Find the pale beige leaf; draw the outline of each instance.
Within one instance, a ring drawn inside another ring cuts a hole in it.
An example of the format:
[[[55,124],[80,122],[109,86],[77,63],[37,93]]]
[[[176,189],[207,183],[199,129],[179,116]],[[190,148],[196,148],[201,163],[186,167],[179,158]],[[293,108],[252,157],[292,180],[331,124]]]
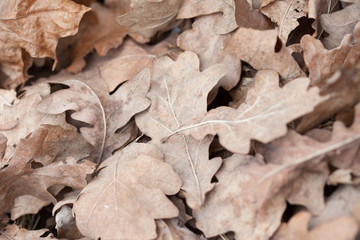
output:
[[[318,89],[314,88],[308,89],[309,79],[305,78],[298,78],[288,83],[280,89],[278,75],[273,71],[268,70],[258,71],[255,77],[253,87],[248,91],[245,102],[236,109],[229,107],[223,106],[213,109],[194,118],[190,121],[184,123],[176,132],[188,134],[199,140],[204,138],[208,134],[219,136],[220,143],[227,149],[233,152],[246,154],[250,149],[250,140],[253,139],[266,143],[278,137],[285,135],[287,131],[287,123],[313,110],[315,106],[323,100],[318,94]]]
[[[30,230],[22,228],[14,224],[13,225],[9,225],[2,231],[1,232],[0,239],[3,240],[10,240],[8,239],[15,240],[31,240],[38,239],[49,240],[53,240],[54,238],[53,234],[50,233],[47,237],[41,237],[43,234],[49,231],[48,229]]]
[[[40,112],[51,114],[59,114],[69,110],[75,111],[71,116],[72,118],[92,125],[92,127],[82,127],[80,130],[86,140],[90,142],[95,148],[93,155],[93,159],[98,162],[102,159],[109,157],[114,151],[126,143],[132,136],[134,129],[133,125],[126,125],[133,115],[144,110],[150,105],[150,101],[145,98],[149,88],[150,80],[150,73],[149,69],[145,69],[130,80],[122,85],[116,92],[111,95],[108,92],[106,84],[103,80],[98,68],[101,68],[104,72],[105,64],[88,70],[75,76],[75,77],[65,73],[54,77],[54,81],[50,79],[46,82],[53,83],[60,83],[69,86],[69,88],[57,91],[42,101],[37,108]],[[121,128],[125,129],[127,134],[117,134],[117,130]],[[112,67],[110,63],[107,67]]]
[[[242,28],[239,28],[233,35],[227,46],[226,51],[231,54],[250,64],[253,67],[258,70],[269,69],[273,70],[279,73],[281,77],[288,81],[294,78],[304,75],[297,63],[283,43],[277,36],[277,30],[258,30]]]
[[[170,164],[179,175],[183,181],[182,192],[186,199],[189,206],[194,209],[200,208],[204,201],[206,193],[212,189],[214,185],[211,183],[211,179],[221,164],[221,159],[216,158],[209,161],[209,146],[213,137],[207,137],[199,141],[192,138],[181,135],[172,136],[163,143],[162,139],[178,130],[182,124],[197,115],[206,112],[207,104],[207,96],[209,92],[226,73],[222,64],[213,65],[202,72],[199,71],[199,60],[195,54],[191,52],[186,52],[179,55],[176,61],[164,56],[156,61],[154,67],[154,72],[149,92],[147,96],[152,102],[149,110],[139,114],[135,118],[137,124],[142,132],[152,138],[151,144],[155,145],[165,153],[165,161]]]
[[[240,60],[236,57],[224,51],[227,44],[231,37],[231,34],[218,34],[213,30],[217,20],[212,14],[208,16],[201,16],[196,19],[192,26],[193,28],[182,33],[177,39],[177,43],[180,48],[184,50],[195,52],[198,56],[200,60],[200,69],[201,71],[217,63],[223,63],[227,71],[227,73],[219,82],[215,88],[216,89],[221,86],[226,90],[229,90],[237,84],[240,78],[241,66]]]
[[[160,30],[165,29],[174,22],[176,16],[178,12],[180,6],[182,2],[181,0],[161,0],[157,1],[139,0],[131,0],[131,11],[120,16],[116,20],[118,24],[122,27],[127,27],[129,32],[139,34],[146,39],[150,39],[154,35]]]
[[[156,239],[157,240],[170,240],[168,239],[175,240],[201,240],[205,239],[195,234],[188,229],[184,226],[179,225],[178,221],[175,219],[171,219],[169,220],[160,220],[156,222],[157,226],[157,231],[158,235]]]
[[[275,23],[277,24],[278,28],[278,34],[282,42],[286,43],[288,39],[290,32],[294,30],[299,24],[298,19],[307,16],[307,8],[305,0],[286,0],[282,1],[270,0],[264,0],[261,5],[260,11],[268,17]]]
[[[83,235],[94,238],[109,239],[152,239],[156,237],[156,227],[154,219],[169,218],[175,217],[179,214],[178,210],[165,195],[171,195],[175,194],[179,191],[181,184],[181,180],[168,164],[162,161],[163,156],[161,152],[153,146],[146,144],[134,143],[108,159],[99,167],[100,171],[98,175],[81,193],[78,199],[74,204],[73,211],[76,217],[76,222],[79,229]]]
[[[177,16],[177,19],[184,19],[191,18],[203,15],[208,15],[214,13],[223,13],[221,14],[213,15],[214,21],[216,22],[214,26],[214,31],[218,34],[225,34],[230,32],[234,30],[238,27],[236,22],[235,15],[235,4],[234,0],[183,0],[181,7]]]
[[[0,69],[9,76],[9,79],[3,79],[1,85],[8,87],[14,87],[20,83],[24,83],[27,79],[26,71],[31,65],[31,58],[38,58],[49,57],[56,60],[56,54],[55,52],[57,44],[59,38],[75,34],[82,15],[90,9],[82,5],[79,5],[69,0],[28,0],[20,1],[10,0],[1,6],[0,19],[0,46],[2,50],[0,56]]]

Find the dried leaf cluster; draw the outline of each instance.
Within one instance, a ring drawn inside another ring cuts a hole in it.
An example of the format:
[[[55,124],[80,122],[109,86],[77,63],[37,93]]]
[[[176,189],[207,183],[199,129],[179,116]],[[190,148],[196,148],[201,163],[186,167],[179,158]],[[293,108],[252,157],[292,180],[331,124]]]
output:
[[[280,240],[324,239],[349,240],[359,236],[360,220],[360,2],[355,0],[327,1],[321,0],[149,0],[11,0],[0,2],[0,208],[0,239],[228,239],[253,240],[268,239]]]

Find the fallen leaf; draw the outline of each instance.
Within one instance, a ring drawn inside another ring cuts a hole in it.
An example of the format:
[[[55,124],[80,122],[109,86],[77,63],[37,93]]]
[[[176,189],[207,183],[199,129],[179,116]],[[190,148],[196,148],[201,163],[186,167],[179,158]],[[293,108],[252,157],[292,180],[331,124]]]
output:
[[[238,27],[236,22],[235,15],[235,4],[234,0],[183,0],[181,7],[177,15],[177,19],[186,19],[195,17],[203,15],[207,15],[215,13],[223,13],[221,14],[213,15],[214,20],[216,23],[214,26],[215,33],[220,34],[225,34],[230,32],[234,30]]]
[[[166,29],[170,25],[173,23],[177,14],[182,1],[180,0],[131,0],[131,11],[120,16],[116,20],[118,24],[122,27],[127,27],[130,34],[131,33],[135,33],[141,35],[145,40],[143,41],[149,41],[152,36],[153,36],[160,30]]]
[[[59,238],[74,239],[78,239],[82,236],[76,226],[75,220],[72,214],[72,209],[68,206],[64,205],[60,210],[55,216],[56,225],[55,228],[57,232]]]
[[[2,51],[0,55],[1,69],[9,78],[3,79],[1,85],[4,87],[9,87],[13,88],[19,84],[24,83],[28,77],[26,73],[32,62],[31,58],[40,58],[49,57],[55,60],[54,66],[56,63],[56,46],[59,38],[76,34],[78,25],[81,19],[82,15],[90,9],[82,5],[80,5],[68,0],[53,0],[49,1],[33,0],[25,0],[23,1],[7,1],[7,4],[2,4],[0,15],[0,27],[2,34],[0,34],[0,45],[2,49],[6,49],[6,51]]]
[[[283,1],[269,0],[264,0],[261,5],[260,11],[268,17],[275,23],[277,24],[278,28],[278,35],[282,41],[282,42],[286,43],[288,39],[289,34],[299,25],[298,19],[307,16],[307,8],[305,0],[287,0]]]
[[[98,162],[110,156],[116,150],[128,142],[132,135],[134,129],[133,125],[126,125],[130,120],[133,115],[146,109],[150,104],[149,100],[145,98],[150,82],[150,73],[149,69],[145,69],[130,80],[122,85],[116,92],[111,95],[108,94],[106,83],[103,81],[102,76],[99,72],[99,68],[104,70],[104,66],[99,66],[77,75],[75,78],[65,73],[56,77],[55,80],[46,80],[50,83],[58,83],[68,85],[68,89],[59,90],[43,100],[36,108],[41,112],[51,114],[59,114],[69,110],[76,111],[70,115],[73,119],[90,124],[93,127],[81,127],[80,131],[87,141],[95,147],[93,153],[93,161]],[[117,135],[118,129],[122,130],[126,130],[125,134]],[[119,139],[119,136],[124,139]]]
[[[182,124],[182,126],[175,133],[189,134],[199,141],[209,134],[219,136],[220,144],[230,151],[245,154],[249,152],[251,139],[257,140],[266,143],[278,137],[285,135],[287,131],[286,124],[291,121],[313,110],[315,106],[324,100],[318,94],[318,89],[314,88],[308,89],[309,79],[305,78],[298,78],[288,83],[280,89],[278,76],[274,71],[264,70],[256,74],[252,88],[248,91],[245,102],[236,109],[229,107],[223,106],[213,109],[208,112],[200,114],[191,120]]]
[[[300,240],[304,239],[313,240],[352,240],[356,235],[358,230],[358,226],[354,218],[348,217],[340,217],[331,221],[322,224],[308,231],[308,223],[311,217],[310,213],[303,211],[293,216],[288,223],[283,223],[272,239],[277,240]]]
[[[211,179],[221,164],[221,158],[216,158],[209,161],[209,146],[213,137],[207,137],[199,141],[192,138],[181,135],[172,136],[163,143],[162,139],[178,130],[183,123],[189,119],[199,114],[206,112],[207,102],[207,96],[210,91],[226,73],[222,64],[213,65],[202,72],[199,71],[199,60],[195,54],[191,52],[184,52],[174,61],[165,56],[158,59],[154,65],[154,71],[149,92],[147,96],[152,103],[148,110],[135,116],[136,122],[140,130],[152,139],[150,143],[154,145],[164,152],[166,162],[170,164],[179,175],[183,181],[182,192],[186,199],[187,203],[191,208],[196,209],[200,208],[204,201],[206,193],[212,189],[214,185],[211,183]]]
[[[193,24],[193,28],[182,33],[177,39],[177,43],[180,48],[187,51],[191,51],[197,54],[200,60],[200,69],[201,71],[217,63],[223,63],[227,71],[227,73],[219,82],[215,88],[216,89],[221,86],[226,90],[229,90],[235,86],[239,81],[241,69],[241,61],[234,56],[224,51],[225,48],[231,37],[231,34],[218,34],[213,30],[216,23],[216,18],[212,15],[207,16],[202,16],[197,18]]]
[[[304,74],[297,63],[283,43],[277,36],[277,30],[258,30],[242,28],[239,28],[233,35],[226,48],[227,52],[235,56],[248,63],[253,67],[258,70],[270,69],[279,73],[281,77],[288,81],[297,77],[305,75]]]
[[[74,158],[69,157],[64,161],[55,162],[42,167],[33,169],[31,165],[31,160],[42,155],[42,148],[46,137],[49,132],[46,128],[39,128],[26,139],[22,139],[16,148],[14,155],[6,167],[3,167],[0,172],[1,186],[0,198],[3,200],[0,203],[1,211],[5,212],[10,210],[14,202],[15,198],[21,195],[31,195],[43,200],[51,200],[54,204],[56,200],[48,191],[48,187],[55,185],[64,185],[74,187],[80,189],[86,186],[85,175],[92,173],[94,169],[94,164],[87,160],[78,164]]]
[[[53,234],[49,233],[46,237],[42,237],[45,233],[50,231],[48,229],[30,230],[22,228],[14,224],[6,226],[6,227],[1,233],[0,239],[3,240],[13,239],[14,240],[22,240],[41,239],[46,240],[48,239],[53,240],[54,238]]]
[[[179,226],[176,220],[160,220],[156,222],[157,224],[157,229],[158,235],[156,239],[157,240],[166,240],[170,239],[175,240],[196,240],[205,239],[195,234],[188,229],[184,226]]]
[[[177,208],[164,196],[176,194],[179,190],[181,185],[181,180],[168,164],[162,161],[163,154],[156,148],[148,144],[135,143],[125,148],[119,153],[104,161],[102,165],[99,167],[100,171],[97,177],[84,188],[78,199],[74,204],[73,211],[76,217],[76,222],[78,227],[82,234],[93,238],[112,239],[152,239],[156,237],[156,227],[154,219],[169,218],[176,217],[179,213]]]
[[[335,48],[339,46],[341,42],[345,35],[353,32],[355,26],[360,19],[360,4],[353,4],[348,6],[341,10],[332,13],[326,14],[321,15],[319,19],[322,27],[329,35],[323,39],[323,43],[326,48],[329,49]]]

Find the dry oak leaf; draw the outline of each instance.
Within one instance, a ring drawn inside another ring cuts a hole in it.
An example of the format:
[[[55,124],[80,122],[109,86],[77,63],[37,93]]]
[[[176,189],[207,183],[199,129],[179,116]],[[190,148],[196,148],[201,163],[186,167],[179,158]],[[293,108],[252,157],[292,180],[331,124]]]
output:
[[[180,6],[183,0],[131,0],[131,11],[120,16],[115,21],[122,27],[127,27],[130,34],[131,33],[139,34],[147,41],[159,31],[165,29],[169,28],[170,25],[174,23],[175,18],[178,12]]]
[[[278,28],[278,35],[282,41],[282,42],[286,43],[288,39],[289,34],[299,25],[298,19],[307,16],[307,4],[306,0],[286,0],[282,1],[276,0],[264,0],[261,5],[260,11],[268,17],[275,23],[277,24]]]
[[[207,106],[207,96],[209,92],[226,73],[222,64],[213,65],[202,72],[199,71],[199,60],[195,54],[191,52],[184,52],[178,56],[176,62],[166,56],[159,58],[154,65],[154,72],[149,92],[147,96],[151,101],[151,105],[148,110],[135,116],[136,122],[140,130],[152,139],[150,143],[156,146],[164,153],[166,162],[170,164],[179,175],[183,182],[182,190],[181,194],[185,196],[187,203],[191,208],[196,209],[200,208],[204,201],[206,193],[212,189],[214,185],[211,181],[212,177],[220,166],[221,162],[221,158],[216,158],[209,161],[209,146],[213,137],[207,137],[198,141],[189,136],[178,135],[172,136],[163,143],[162,139],[177,131],[182,124],[197,115],[206,112]]]
[[[298,175],[297,171],[284,171],[272,176],[264,182],[259,180],[268,172],[278,168],[278,166],[271,164],[263,164],[261,157],[254,157],[247,155],[234,154],[234,155],[224,160],[222,166],[216,176],[218,180],[214,189],[208,194],[204,205],[199,211],[193,211],[193,214],[196,219],[196,225],[205,235],[208,238],[231,231],[235,231],[235,239],[241,240],[256,239],[269,239],[281,223],[281,217],[286,207],[286,203],[285,198],[288,191],[286,187],[287,183],[292,181]]]
[[[41,237],[47,232],[49,232],[49,229],[29,230],[24,228],[20,228],[18,225],[14,224],[10,225],[7,225],[5,229],[1,231],[0,240],[10,240],[8,239],[15,240],[32,240],[36,239],[41,240],[53,240],[55,239],[52,233],[49,234],[45,237]]]
[[[163,155],[160,150],[153,146],[148,144],[133,143],[106,160],[99,167],[100,171],[97,177],[92,180],[83,190],[78,199],[74,204],[73,211],[76,217],[76,222],[78,227],[82,234],[88,237],[106,239],[153,239],[157,237],[156,230],[155,219],[170,218],[175,217],[179,214],[178,210],[165,195],[175,195],[179,190],[181,185],[181,181],[178,175],[172,170],[171,166],[163,161]]]
[[[304,74],[295,60],[291,55],[289,51],[277,36],[277,30],[258,30],[242,28],[239,28],[233,35],[226,48],[227,52],[235,56],[248,63],[257,70],[264,70],[268,69],[273,70],[279,73],[281,77],[288,81],[294,78],[304,75]]]
[[[25,0],[19,1],[11,0],[1,5],[0,14],[0,27],[1,31],[0,38],[0,46],[2,50],[0,56],[1,69],[5,74],[9,76],[9,79],[3,80],[2,85],[8,87],[13,87],[28,80],[24,73],[30,65],[31,58],[40,58],[49,57],[55,60],[56,66],[56,47],[59,38],[76,34],[78,25],[84,13],[91,10],[83,5],[79,5],[69,0]]]
[[[44,141],[49,132],[46,128],[39,128],[28,137],[30,138],[22,139],[16,148],[14,155],[9,162],[7,167],[0,169],[0,176],[1,181],[0,188],[0,208],[2,212],[6,212],[10,210],[13,205],[15,198],[22,195],[31,195],[43,200],[50,200],[54,203],[56,203],[56,199],[49,193],[48,188],[54,185],[64,185],[80,189],[86,186],[87,183],[85,179],[87,174],[91,174],[94,170],[95,164],[86,160],[81,163],[77,163],[75,159],[71,157],[69,157],[64,161],[55,162],[43,167],[33,169],[31,163],[36,158],[42,155]]]
[[[353,32],[355,26],[360,19],[360,3],[352,4],[339,11],[333,12],[335,13],[325,14],[321,15],[319,20],[322,27],[329,35],[323,39],[323,44],[327,49],[331,49],[339,46],[341,42],[345,35]]]
[[[275,240],[301,240],[305,239],[310,240],[354,240],[358,230],[358,225],[355,219],[351,217],[340,217],[335,219],[331,221],[326,222],[308,231],[308,224],[312,214],[308,212],[303,211],[298,213],[291,218],[288,223],[283,223],[275,234],[272,239]]]
[[[67,129],[72,129],[72,127],[65,122],[65,114],[52,115],[41,113],[36,110],[36,106],[46,97],[50,94],[50,88],[47,84],[41,83],[33,86],[24,88],[25,92],[20,98],[17,98],[10,104],[3,105],[3,109],[0,113],[0,131],[7,139],[7,148],[3,162],[0,166],[2,166],[8,161],[15,151],[16,144],[18,144],[21,138],[25,138],[29,134],[37,129],[42,124],[46,124],[59,125]]]
[[[159,220],[156,222],[158,235],[156,239],[157,240],[170,240],[168,239],[175,240],[204,240],[205,238],[199,236],[194,233],[184,226],[183,226],[179,224],[177,219],[173,219],[167,220],[169,219],[165,220]]]
[[[93,3],[91,6],[91,12],[85,15],[79,27],[79,32],[77,35],[78,39],[72,53],[72,61],[71,65],[67,67],[67,70],[72,73],[78,73],[85,67],[86,63],[84,59],[85,56],[94,49],[101,56],[105,56],[111,48],[116,48],[122,44],[124,38],[127,34],[127,30],[123,27],[121,28],[115,21],[116,17],[126,12],[129,8],[128,1],[122,0],[110,5],[108,4],[102,5],[98,3]]]
[[[222,35],[218,34],[213,30],[216,23],[216,18],[212,15],[208,16],[201,16],[196,19],[192,26],[193,28],[182,33],[177,39],[177,43],[180,48],[184,50],[195,52],[198,56],[200,60],[200,70],[204,70],[214,64],[219,63],[223,63],[227,71],[227,73],[219,82],[215,88],[222,87],[226,90],[232,89],[238,82],[240,78],[241,66],[240,60],[236,57],[224,51],[228,41],[230,40],[231,36],[230,34],[224,34]]]
[[[321,41],[309,35],[305,35],[301,40],[300,44],[303,51],[303,55],[305,63],[308,68],[309,72],[309,77],[311,81],[311,85],[314,86],[323,87],[324,83],[327,79],[330,76],[338,69],[342,67],[345,62],[349,52],[353,45],[351,42],[353,37],[350,35],[346,35],[343,39],[340,46],[336,48],[329,50],[325,49],[322,44]]]
[[[133,122],[130,120],[135,114],[144,110],[150,105],[150,101],[145,97],[150,85],[150,73],[149,69],[145,69],[121,86],[116,92],[111,95],[108,92],[106,84],[103,79],[100,70],[103,66],[93,66],[89,70],[73,76],[66,73],[60,74],[52,79],[45,80],[50,83],[64,84],[70,88],[59,90],[43,100],[37,107],[40,112],[54,114],[59,114],[69,110],[75,111],[70,115],[73,119],[87,123],[92,127],[81,127],[80,131],[85,138],[91,145],[95,147],[92,157],[94,161],[98,162],[110,156],[116,150],[128,142],[137,132]],[[111,65],[106,67],[112,67]]]
[[[325,99],[318,95],[319,90],[315,87],[308,90],[309,78],[301,78],[295,79],[281,88],[279,86],[279,78],[276,72],[269,70],[263,70],[256,74],[252,88],[248,90],[245,102],[235,109],[226,106],[222,106],[200,114],[191,120],[185,121],[176,133],[191,134],[195,139],[200,140],[209,134],[219,136],[220,144],[231,152],[247,154],[250,149],[250,140],[253,139],[265,143],[269,142],[278,137],[285,135],[287,131],[286,124],[299,117],[312,111],[316,105]]]
[[[185,19],[192,18],[203,15],[207,15],[215,13],[223,13],[211,16],[216,19],[214,19],[215,23],[214,28],[215,33],[220,34],[225,34],[235,30],[238,26],[236,22],[235,15],[235,0],[183,0],[183,2],[177,16],[177,19]]]
[[[320,25],[319,18],[321,15],[326,13],[333,12],[334,8],[338,5],[336,1],[332,1],[330,2],[326,0],[310,0],[307,2],[308,8],[308,18],[314,19],[314,21],[312,24],[312,28],[316,31],[311,35],[316,36],[321,35],[323,34],[323,30]]]

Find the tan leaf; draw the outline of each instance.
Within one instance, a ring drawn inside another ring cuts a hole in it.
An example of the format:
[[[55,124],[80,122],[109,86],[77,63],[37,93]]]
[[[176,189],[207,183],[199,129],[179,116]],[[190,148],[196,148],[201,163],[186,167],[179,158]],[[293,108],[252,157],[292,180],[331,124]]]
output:
[[[33,0],[13,1],[6,1],[7,4],[2,4],[0,15],[0,27],[1,31],[0,38],[0,48],[7,51],[1,51],[0,57],[1,69],[10,78],[2,81],[2,87],[13,87],[27,80],[26,71],[31,65],[31,58],[40,58],[49,57],[56,60],[56,54],[55,52],[58,39],[65,36],[74,35],[77,31],[77,27],[83,14],[89,10],[86,6],[80,5],[68,0],[50,0],[46,1],[38,0]]]
[[[81,238],[81,234],[77,228],[75,221],[75,219],[72,214],[72,209],[68,206],[64,205],[60,210],[55,216],[55,220],[56,224],[55,228],[57,232],[59,238],[72,239],[77,239]]]
[[[312,240],[352,240],[356,236],[358,229],[357,223],[354,218],[348,217],[340,217],[331,221],[322,224],[308,231],[308,224],[311,214],[307,212],[303,211],[293,216],[288,223],[283,223],[272,239],[277,240],[301,240],[305,239]]]
[[[286,43],[290,32],[294,30],[299,24],[298,19],[307,16],[307,8],[305,0],[287,0],[283,1],[269,0],[264,0],[261,5],[260,11],[268,17],[275,23],[277,24],[279,33],[278,34],[282,42]]]
[[[237,25],[240,27],[256,29],[261,30],[272,29],[275,27],[273,23],[264,15],[261,13],[259,9],[253,8],[249,5],[248,1],[244,0],[236,0],[235,3],[235,14]]]
[[[33,169],[30,162],[37,157],[42,155],[42,151],[45,139],[49,131],[44,128],[39,128],[26,139],[22,139],[16,148],[14,155],[9,162],[7,167],[3,167],[0,172],[1,186],[0,199],[1,197],[0,207],[1,211],[5,212],[10,210],[16,197],[22,195],[31,195],[43,200],[51,200],[54,204],[56,200],[48,191],[48,187],[55,185],[64,185],[74,187],[80,189],[86,186],[85,175],[92,173],[94,169],[94,164],[86,160],[81,163],[77,163],[75,159],[70,157],[63,161],[55,162],[43,167]]]
[[[36,214],[43,207],[50,204],[52,200],[42,200],[33,196],[29,195],[22,195],[14,199],[14,205],[12,209],[11,210],[11,219],[14,221],[21,216],[22,216],[26,214]]]
[[[193,212],[196,219],[196,226],[203,231],[206,237],[211,237],[231,231],[235,231],[235,239],[243,240],[250,239],[269,239],[280,224],[281,217],[286,206],[285,197],[288,191],[284,186],[296,177],[297,173],[293,171],[284,171],[275,176],[273,176],[265,181],[259,182],[260,178],[268,172],[279,167],[272,164],[264,164],[260,158],[256,157],[235,154],[229,158],[224,159],[224,163],[216,176],[218,180],[214,189],[208,194],[204,206],[199,210]]]
[[[148,111],[143,112],[135,117],[136,122],[142,132],[152,138],[151,144],[155,145],[164,152],[166,162],[170,164],[179,175],[183,181],[182,192],[186,199],[187,203],[191,208],[196,209],[200,208],[204,201],[206,193],[212,189],[214,185],[211,183],[211,179],[221,164],[221,158],[216,158],[209,161],[209,146],[213,137],[207,137],[202,140],[197,141],[191,137],[186,137],[182,135],[173,136],[162,142],[163,138],[177,131],[184,122],[199,114],[206,112],[207,104],[207,96],[209,92],[226,73],[222,64],[213,65],[202,72],[199,71],[199,60],[195,54],[191,52],[186,52],[179,55],[175,62],[168,57],[165,56],[157,60],[154,65],[154,72],[149,92],[147,96],[152,103]]]
[[[320,25],[319,19],[321,15],[326,13],[333,12],[338,2],[334,1],[320,0],[309,0],[307,4],[308,4],[308,18],[310,18],[314,19],[314,22],[312,23],[312,27],[315,31],[313,35],[313,36],[317,36],[323,34],[323,30]]]
[[[12,225],[8,225],[1,233],[0,239],[2,240],[6,240],[10,239],[15,240],[27,240],[38,239],[49,240],[53,240],[54,238],[53,234],[51,233],[45,237],[40,237],[44,234],[49,231],[48,229],[30,230],[22,228],[14,224]]]
[[[116,92],[111,95],[108,93],[106,84],[103,80],[99,68],[104,70],[105,65],[91,68],[89,70],[74,76],[65,73],[55,76],[54,80],[46,80],[50,83],[59,83],[67,85],[70,88],[57,91],[42,101],[37,108],[40,112],[51,114],[59,114],[69,110],[75,111],[71,116],[73,119],[90,124],[93,127],[82,127],[80,130],[86,140],[94,146],[93,159],[98,162],[102,159],[109,157],[113,152],[129,141],[133,136],[135,126],[133,124],[127,125],[133,115],[146,109],[150,104],[149,100],[144,97],[148,91],[150,82],[150,73],[149,69],[145,69],[130,80],[122,85]],[[117,134],[118,129],[126,131],[121,134]]]
[[[214,64],[219,63],[223,63],[227,71],[227,73],[219,82],[215,88],[216,89],[221,86],[226,90],[229,90],[235,86],[239,81],[241,69],[241,61],[234,56],[224,51],[227,44],[231,37],[230,33],[221,35],[214,32],[214,27],[216,23],[216,18],[212,15],[208,16],[202,16],[197,18],[193,24],[193,28],[182,33],[177,39],[177,43],[180,48],[184,50],[195,52],[198,56],[200,60],[200,70],[204,70]]]
[[[127,27],[129,32],[139,34],[144,37],[146,42],[159,31],[165,29],[174,22],[176,16],[180,6],[183,0],[131,0],[131,11],[120,16],[116,20],[118,24],[122,27]]]
[[[345,36],[340,46],[331,50],[325,49],[320,41],[306,34],[301,40],[301,47],[303,50],[303,54],[305,63],[308,68],[309,72],[309,76],[311,81],[311,85],[320,87],[320,88],[324,85],[324,81],[345,63],[346,58],[349,52],[352,47],[351,41],[352,39],[351,35]]]
[[[322,28],[330,35],[323,39],[323,44],[327,49],[331,49],[339,46],[341,42],[345,35],[353,32],[354,27],[360,19],[360,3],[357,4],[353,4],[333,13],[328,14],[324,14],[320,16],[320,21]]]
[[[214,20],[216,23],[214,26],[214,31],[218,34],[225,34],[230,32],[234,30],[238,27],[235,18],[235,4],[234,0],[183,0],[181,7],[177,16],[177,19],[184,19],[191,18],[203,15],[207,15],[215,13],[223,13],[221,14],[213,15]]]
[[[266,31],[242,28],[239,28],[234,34],[228,44],[226,51],[245,61],[258,70],[269,69],[273,70],[279,73],[281,77],[288,81],[294,78],[304,75],[297,63],[280,39],[278,39],[276,30],[266,30]]]
[[[199,140],[210,134],[219,136],[220,143],[227,149],[233,152],[246,154],[250,149],[250,140],[254,139],[265,143],[286,134],[287,130],[286,124],[291,121],[313,110],[315,106],[323,100],[318,94],[318,88],[313,88],[308,90],[309,79],[305,78],[298,78],[288,83],[280,89],[278,76],[274,71],[264,70],[256,74],[252,88],[248,91],[245,102],[236,109],[229,107],[223,106],[213,109],[206,113],[203,113],[182,125],[176,132],[188,134]]]
[[[148,144],[135,143],[123,149],[123,151],[116,154],[108,159],[99,167],[100,171],[97,177],[91,182],[87,186],[81,193],[73,208],[76,219],[77,226],[83,235],[94,238],[111,239],[152,239],[156,237],[156,227],[154,219],[171,218],[178,215],[178,210],[165,195],[171,195],[176,194],[179,190],[181,185],[181,181],[177,174],[173,171],[169,165],[162,160],[162,153],[156,148]]]
[[[188,229],[184,226],[179,225],[177,220],[176,219],[172,219],[170,220],[159,220],[156,222],[158,235],[156,239],[157,240],[166,240],[170,239],[175,240],[196,240],[205,239],[195,234]]]
[[[81,71],[86,64],[85,60],[83,58],[90,52],[95,49],[100,56],[105,56],[111,48],[117,48],[122,42],[127,33],[126,29],[119,26],[115,21],[117,16],[126,12],[129,8],[128,1],[119,1],[114,4],[101,5],[98,3],[93,3],[91,6],[91,12],[86,15],[85,16],[79,28],[78,38],[72,54],[72,64],[66,69],[72,73],[77,73]]]

